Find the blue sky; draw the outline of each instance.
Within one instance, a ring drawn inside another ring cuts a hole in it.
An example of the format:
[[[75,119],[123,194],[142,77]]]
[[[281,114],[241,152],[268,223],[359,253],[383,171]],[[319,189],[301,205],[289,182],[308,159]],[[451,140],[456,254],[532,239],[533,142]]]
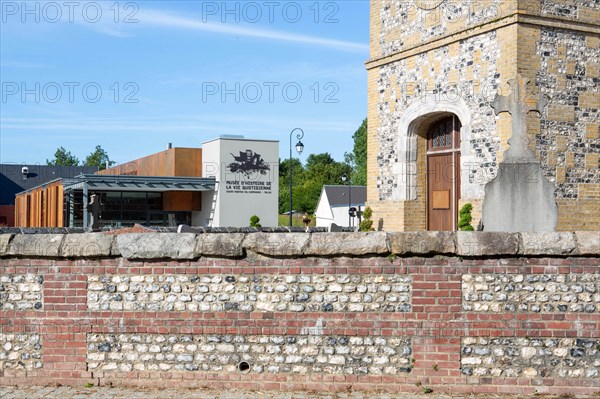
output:
[[[199,147],[202,142],[224,134],[241,134],[249,137],[280,140],[280,155],[289,157],[289,132],[298,126],[305,131],[303,161],[309,153],[329,152],[339,161],[352,146],[352,135],[367,113],[367,81],[364,63],[368,56],[369,1],[270,1],[242,2],[202,1],[74,2],[70,3],[16,2],[2,0],[1,5],[0,66],[2,89],[0,124],[0,163],[41,163],[51,157],[58,146],[64,146],[82,160],[98,143],[119,163],[162,150],[168,142],[180,147]]]

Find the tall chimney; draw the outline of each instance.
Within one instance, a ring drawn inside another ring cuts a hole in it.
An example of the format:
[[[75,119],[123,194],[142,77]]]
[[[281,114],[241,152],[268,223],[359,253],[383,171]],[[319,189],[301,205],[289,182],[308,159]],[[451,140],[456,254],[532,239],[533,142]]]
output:
[[[170,143],[167,143],[166,148],[166,150],[168,150],[172,148],[172,143],[168,142]]]

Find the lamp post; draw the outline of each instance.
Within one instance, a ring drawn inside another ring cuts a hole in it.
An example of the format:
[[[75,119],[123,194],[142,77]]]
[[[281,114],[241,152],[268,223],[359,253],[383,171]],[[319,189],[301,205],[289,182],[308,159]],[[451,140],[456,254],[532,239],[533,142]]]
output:
[[[293,224],[292,215],[293,208],[292,189],[292,171],[293,167],[292,162],[292,138],[294,131],[298,130],[301,132],[297,134],[298,143],[295,146],[295,147],[299,155],[303,152],[304,146],[300,140],[303,138],[304,134],[303,130],[299,128],[294,128],[290,133],[290,147],[289,166],[290,170],[289,173],[290,177],[289,182],[290,209],[289,210],[289,225],[291,228]]]
[[[349,222],[349,226],[347,227],[352,227],[352,219],[351,200],[351,181],[349,177],[345,174],[341,177],[343,182],[347,182],[345,181],[348,180],[348,208]]]

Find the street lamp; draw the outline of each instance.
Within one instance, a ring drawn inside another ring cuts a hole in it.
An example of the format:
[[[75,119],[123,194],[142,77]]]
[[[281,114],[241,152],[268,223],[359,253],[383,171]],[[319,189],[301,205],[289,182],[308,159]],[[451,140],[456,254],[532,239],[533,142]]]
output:
[[[348,180],[348,207],[349,223],[349,227],[352,227],[352,218],[351,199],[351,181],[349,177],[345,174],[343,174],[341,178],[343,182],[347,182],[345,181]]]
[[[303,130],[299,128],[294,128],[290,133],[290,143],[289,170],[290,168],[289,175],[290,175],[289,184],[290,207],[289,214],[289,226],[292,227],[293,220],[292,219],[293,204],[292,195],[292,171],[293,167],[292,162],[292,136],[294,131],[298,130],[302,133],[297,134],[298,143],[295,146],[296,150],[300,156],[303,151],[304,145],[300,140],[303,138],[304,134]]]

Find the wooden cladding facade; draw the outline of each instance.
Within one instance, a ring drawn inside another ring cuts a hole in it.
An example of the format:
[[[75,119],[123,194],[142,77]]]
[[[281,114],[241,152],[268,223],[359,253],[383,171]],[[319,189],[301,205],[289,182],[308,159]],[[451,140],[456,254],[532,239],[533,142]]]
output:
[[[62,181],[59,180],[31,190],[21,194],[17,194],[15,200],[15,226],[24,227],[60,227],[64,226],[64,199]]]
[[[96,173],[100,175],[158,176],[165,177],[202,177],[202,148],[172,148],[167,150],[128,162]],[[16,195],[14,211],[15,219],[15,226],[24,227],[64,227],[66,222],[64,206],[64,192],[62,180],[57,180],[23,193]],[[163,211],[201,211],[201,192],[183,191],[163,191]],[[95,190],[91,189],[90,194]]]
[[[100,171],[96,174],[103,175],[128,175],[139,176],[202,177],[202,149],[198,148],[172,148],[167,150],[157,153]]]
[[[163,192],[163,211],[201,211],[202,193],[200,192],[177,191]]]

